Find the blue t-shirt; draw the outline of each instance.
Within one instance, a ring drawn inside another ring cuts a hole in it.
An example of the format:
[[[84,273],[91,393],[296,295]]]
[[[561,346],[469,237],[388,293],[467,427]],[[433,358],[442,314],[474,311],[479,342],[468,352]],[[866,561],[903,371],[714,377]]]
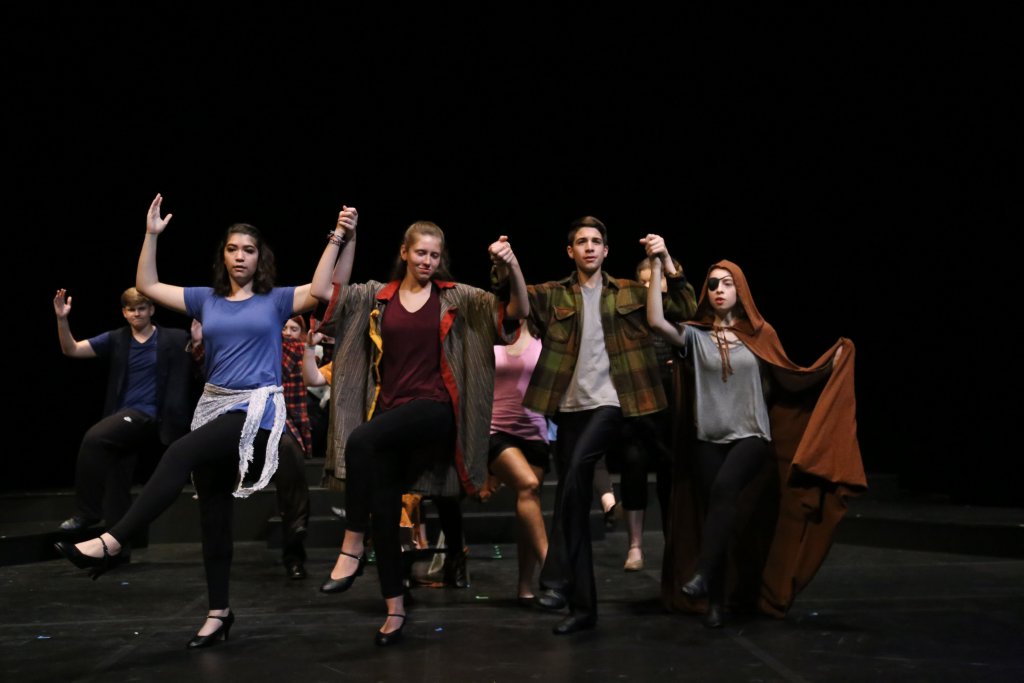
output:
[[[132,409],[138,410],[155,419],[158,411],[156,374],[157,358],[157,337],[160,329],[155,328],[153,333],[146,342],[140,343],[132,336],[130,340],[126,379],[119,398],[117,410]],[[105,332],[87,340],[94,352],[100,357],[107,357],[110,353],[110,332]]]
[[[281,328],[292,315],[295,287],[274,288],[267,294],[257,294],[243,301],[231,301],[215,294],[213,289],[208,287],[188,287],[184,289],[186,312],[202,323],[208,383],[231,389],[253,389],[261,387],[281,385]],[[272,428],[274,413],[273,405],[268,403],[261,425],[265,429]],[[232,411],[244,411],[248,404],[242,404]]]

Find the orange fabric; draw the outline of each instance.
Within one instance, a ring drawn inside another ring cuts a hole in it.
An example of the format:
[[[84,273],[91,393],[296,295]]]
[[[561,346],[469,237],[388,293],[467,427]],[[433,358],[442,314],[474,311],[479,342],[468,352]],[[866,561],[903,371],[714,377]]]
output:
[[[788,358],[773,327],[765,321],[756,307],[743,271],[732,262],[722,260],[708,269],[723,268],[731,272],[745,315],[728,327],[771,371],[774,383],[768,405],[775,459],[743,493],[739,502],[741,527],[732,546],[726,580],[734,603],[745,603],[775,617],[785,615],[799,591],[808,584],[830,550],[836,525],[846,512],[846,497],[866,491],[866,483],[856,431],[856,405],[854,391],[855,348],[851,340],[842,338],[808,367],[801,367]],[[678,383],[676,408],[681,414],[677,444],[678,457],[673,469],[673,496],[663,571],[663,599],[672,610],[699,611],[704,605],[692,603],[680,593],[680,586],[693,575],[700,548],[700,533],[703,517],[697,483],[687,451],[693,439],[692,365],[686,364]],[[706,278],[692,325],[707,329],[715,319],[708,301]],[[841,357],[832,363],[838,349]]]

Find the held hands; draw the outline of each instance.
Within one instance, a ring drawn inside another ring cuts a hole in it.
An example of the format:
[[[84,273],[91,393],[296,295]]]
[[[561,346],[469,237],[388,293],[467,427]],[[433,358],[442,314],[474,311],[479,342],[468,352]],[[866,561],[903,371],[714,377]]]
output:
[[[498,266],[504,265],[511,266],[516,263],[516,257],[506,235],[501,235],[499,239],[490,245],[488,249],[492,262]]]
[[[62,289],[58,289],[54,298],[54,305],[55,313],[58,318],[66,318],[71,311],[72,297],[65,297],[66,293],[66,289]]]
[[[358,221],[358,212],[356,208],[343,205],[342,210],[339,212],[336,227],[336,232],[341,230],[341,234],[350,239],[354,235]]]
[[[646,253],[649,258],[660,260],[665,272],[670,275],[674,275],[676,270],[668,251],[664,238],[655,234],[649,234],[639,240],[641,244],[645,246]]]
[[[162,200],[162,195],[158,193],[151,204],[147,217],[147,234],[160,235],[172,218],[173,214],[167,214],[166,217],[161,217],[160,212]]]

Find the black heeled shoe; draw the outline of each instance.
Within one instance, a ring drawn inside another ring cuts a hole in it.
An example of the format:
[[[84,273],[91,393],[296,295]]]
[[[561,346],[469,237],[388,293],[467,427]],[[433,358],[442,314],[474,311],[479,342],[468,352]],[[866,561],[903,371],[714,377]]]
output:
[[[55,549],[78,568],[89,569],[88,575],[94,580],[110,569],[124,562],[120,554],[116,555],[111,555],[104,540],[99,537],[103,550],[103,556],[98,558],[87,555],[78,550],[75,544],[65,541],[57,541],[54,545]]]
[[[406,622],[406,615],[400,614],[388,614],[388,618],[395,617],[402,619],[402,625],[396,630],[387,633],[377,630],[375,637],[375,645],[383,647],[396,644],[403,639],[403,632]]]
[[[340,579],[334,579],[329,576],[327,580],[320,586],[320,591],[326,593],[340,593],[348,590],[354,582],[357,577],[362,575],[367,561],[367,556],[365,550],[361,556],[356,556],[340,550],[339,555],[344,555],[358,560],[358,565],[356,571],[349,575]]]
[[[681,593],[692,599],[699,599],[707,596],[709,591],[707,579],[701,573],[696,573],[692,578],[681,587]]]
[[[207,619],[217,619],[222,623],[212,633],[205,635],[199,635],[198,633],[186,644],[186,649],[196,649],[209,647],[220,640],[227,641],[228,639],[230,630],[235,620],[234,612],[230,612],[225,616],[208,615]]]

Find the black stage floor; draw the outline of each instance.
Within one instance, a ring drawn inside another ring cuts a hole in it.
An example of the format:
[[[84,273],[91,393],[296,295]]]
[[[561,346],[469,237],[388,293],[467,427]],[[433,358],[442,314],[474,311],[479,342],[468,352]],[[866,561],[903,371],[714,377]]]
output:
[[[372,635],[384,618],[375,571],[370,571],[345,595],[321,595],[316,588],[334,560],[331,551],[312,549],[306,581],[287,581],[273,551],[260,542],[236,545],[232,605],[238,616],[230,641],[202,651],[186,651],[183,646],[202,621],[207,600],[197,544],[160,544],[136,551],[133,563],[94,582],[62,560],[0,567],[4,622],[0,626],[0,678],[5,681],[172,681],[176,682],[460,681],[1024,681],[1024,560],[837,544],[811,586],[801,595],[788,618],[734,617],[723,630],[709,631],[695,617],[664,613],[659,601],[660,533],[646,534],[648,571],[623,573],[625,533],[617,531],[595,545],[601,617],[596,631],[556,637],[549,630],[560,617],[520,607],[514,599],[515,571],[514,546],[501,546],[504,559],[492,559],[493,546],[473,546],[470,564],[473,586],[466,590],[415,588],[406,641],[393,648],[376,648]]]

